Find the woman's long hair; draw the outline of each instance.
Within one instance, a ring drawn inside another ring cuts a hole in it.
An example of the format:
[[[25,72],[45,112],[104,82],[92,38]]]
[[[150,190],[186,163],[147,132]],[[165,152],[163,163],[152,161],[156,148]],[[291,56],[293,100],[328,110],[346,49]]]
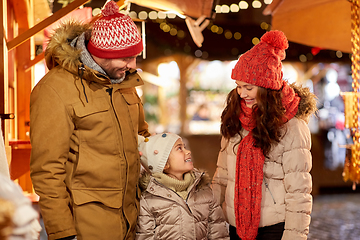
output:
[[[262,149],[264,156],[267,156],[273,144],[279,143],[283,134],[284,120],[285,109],[282,105],[282,95],[281,90],[273,90],[260,87],[259,86],[256,98],[257,98],[257,103],[253,106],[253,110],[257,112],[254,120],[256,121],[256,126],[253,130],[253,136],[255,140],[255,146]],[[241,109],[240,104],[241,99],[237,92],[237,87],[228,94],[226,102],[226,106],[221,115],[221,124],[220,131],[223,137],[228,140],[241,132],[242,126],[239,118]]]

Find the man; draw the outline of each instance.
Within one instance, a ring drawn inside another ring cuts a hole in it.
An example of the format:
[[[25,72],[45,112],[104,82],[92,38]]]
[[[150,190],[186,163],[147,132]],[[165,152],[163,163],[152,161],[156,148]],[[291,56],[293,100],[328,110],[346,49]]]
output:
[[[49,42],[45,55],[47,65],[50,70],[36,86],[31,94],[30,109],[30,134],[32,147],[31,158],[31,176],[35,191],[40,197],[39,203],[49,239],[73,239],[98,240],[135,239],[135,229],[139,206],[138,179],[140,168],[139,154],[137,150],[137,135],[149,136],[148,126],[144,119],[143,107],[134,87],[144,83],[136,72],[136,57],[143,49],[141,38],[136,26],[130,17],[121,14],[115,2],[111,1],[107,3],[102,11],[102,17],[95,21],[91,31],[90,26],[74,22],[65,24],[56,30]]]

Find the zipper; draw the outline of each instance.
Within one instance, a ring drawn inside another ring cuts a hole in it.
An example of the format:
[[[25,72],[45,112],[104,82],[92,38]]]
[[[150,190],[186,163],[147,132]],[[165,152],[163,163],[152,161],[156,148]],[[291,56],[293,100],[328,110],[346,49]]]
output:
[[[274,204],[276,204],[276,202],[272,193],[269,187],[267,182],[266,181],[264,177],[264,182],[267,189],[268,189],[271,196],[273,200]]]
[[[113,99],[113,87],[109,87],[105,90],[109,95],[110,101],[112,110],[115,117],[116,121],[118,125],[118,131],[117,131],[119,138],[120,138],[122,134],[120,128],[121,130],[120,122],[114,106]],[[126,188],[128,187],[127,184],[126,179],[125,181],[124,188],[126,192]],[[119,152],[121,156],[125,159],[125,155],[121,153],[123,152],[120,150]],[[124,160],[126,169],[128,168],[128,164],[126,160],[125,162]],[[125,171],[125,176],[127,179],[126,173]],[[128,172],[127,174],[129,174]]]
[[[186,201],[185,199],[186,205],[188,200],[188,199],[190,195],[191,194],[194,187],[196,187],[199,182],[200,180],[201,182],[201,179],[205,173],[203,173],[205,172],[201,173],[200,177],[194,180],[196,181],[193,183],[193,186],[190,190],[188,195],[187,196]]]

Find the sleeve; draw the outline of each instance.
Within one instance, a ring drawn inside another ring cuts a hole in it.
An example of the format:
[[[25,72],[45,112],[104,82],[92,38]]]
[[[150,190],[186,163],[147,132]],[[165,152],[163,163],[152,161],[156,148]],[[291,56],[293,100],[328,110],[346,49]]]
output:
[[[150,240],[155,239],[155,226],[156,228],[155,218],[150,211],[150,209],[147,202],[143,196],[141,196],[140,205],[140,211],[137,224],[136,235],[136,240]]]
[[[148,130],[148,124],[145,120],[145,116],[144,111],[143,104],[144,103],[140,102],[139,107],[139,127],[138,134],[143,136],[145,137],[149,137],[150,135],[149,131]]]
[[[286,142],[283,157],[283,170],[285,174],[284,183],[286,192],[285,197],[285,229],[282,239],[297,239],[306,240],[308,232],[311,218],[310,216],[312,209],[312,198],[311,194],[312,188],[312,179],[310,172],[312,165],[312,158],[310,150],[311,146],[311,137],[309,129],[305,122],[301,120],[297,120],[297,123],[288,130],[284,140]]]
[[[212,183],[211,187],[212,187],[215,198],[215,199],[220,206],[221,206],[225,199],[225,193],[227,185],[228,177],[227,160],[227,156],[226,149],[222,151],[226,145],[226,141],[224,137],[221,140],[221,148],[218,157],[217,164],[217,168],[213,177]]]
[[[213,195],[213,200],[210,207],[209,220],[209,231],[208,236],[209,240],[215,239],[218,240],[229,240],[229,234],[228,227],[226,223],[223,211],[218,202],[216,201],[214,196]]]
[[[32,148],[30,162],[30,173],[35,192],[40,196],[39,203],[49,239],[57,239],[77,234],[76,232],[71,211],[69,207],[69,196],[66,189],[65,180],[66,173],[65,166],[68,159],[70,139],[74,128],[71,118],[67,112],[64,104],[53,88],[43,84],[35,87],[31,95],[30,104],[30,137]]]

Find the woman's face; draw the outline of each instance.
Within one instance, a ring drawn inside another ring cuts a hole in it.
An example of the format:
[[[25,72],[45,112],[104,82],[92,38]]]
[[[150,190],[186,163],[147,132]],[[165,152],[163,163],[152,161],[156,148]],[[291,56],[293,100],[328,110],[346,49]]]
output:
[[[259,86],[253,85],[245,82],[239,81],[235,81],[237,86],[237,93],[239,94],[240,98],[244,99],[247,107],[252,108],[257,102],[256,98]]]

